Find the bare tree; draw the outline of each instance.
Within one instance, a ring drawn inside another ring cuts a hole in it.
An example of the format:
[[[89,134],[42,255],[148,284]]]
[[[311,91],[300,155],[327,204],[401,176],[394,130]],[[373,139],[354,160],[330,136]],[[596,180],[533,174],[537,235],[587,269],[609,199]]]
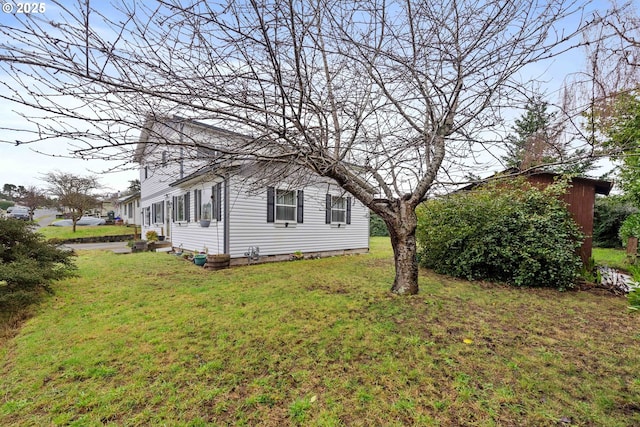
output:
[[[632,2],[622,2],[612,1],[611,9],[594,17],[593,23],[583,35],[585,40],[584,47],[585,58],[587,59],[585,69],[570,76],[564,89],[563,109],[567,116],[574,120],[575,128],[580,132],[583,139],[591,141],[595,150],[599,150],[605,154],[620,154],[606,149],[600,142],[604,137],[599,131],[602,121],[606,121],[615,114],[616,99],[621,95],[625,96],[640,87],[640,12]]]
[[[105,14],[85,0],[72,7],[53,0],[47,6],[55,16],[17,15],[14,24],[0,28],[0,68],[10,76],[0,97],[42,112],[23,115],[37,130],[17,143],[60,137],[78,141],[73,154],[87,158],[104,155],[113,158],[126,154],[126,146],[135,142],[129,129],[140,129],[143,116],[179,116],[200,120],[249,135],[245,140],[216,149],[220,156],[230,160],[260,161],[275,165],[297,167],[331,179],[381,217],[387,225],[393,245],[396,271],[392,291],[402,294],[418,293],[415,232],[417,223],[415,209],[440,183],[455,182],[458,169],[475,167],[482,152],[494,159],[495,141],[488,135],[500,133],[504,108],[523,104],[537,77],[531,66],[571,48],[573,40],[587,24],[584,15],[585,2],[513,0],[453,0],[436,2],[388,0],[337,1],[315,0],[309,2],[256,0],[223,2],[162,0],[155,3],[128,2]]]
[[[23,191],[19,191],[17,198],[18,203],[29,208],[29,214],[30,220],[33,220],[34,213],[36,209],[45,206],[50,203],[48,199],[42,190],[37,187],[33,186],[27,186]]]
[[[59,206],[67,208],[71,211],[72,229],[75,233],[78,220],[83,216],[86,211],[95,207],[100,203],[98,199],[92,192],[100,187],[99,183],[96,177],[92,176],[82,176],[58,171],[46,174],[44,179],[48,184],[48,191],[57,198]]]

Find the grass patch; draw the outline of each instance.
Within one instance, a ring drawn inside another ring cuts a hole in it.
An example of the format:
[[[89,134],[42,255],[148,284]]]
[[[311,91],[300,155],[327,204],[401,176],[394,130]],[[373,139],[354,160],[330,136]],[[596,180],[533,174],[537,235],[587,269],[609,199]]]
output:
[[[124,256],[95,251],[81,253],[78,261],[81,276],[56,284],[56,292],[0,351],[0,425],[265,425],[269,426],[414,425],[553,425],[570,418],[572,425],[630,426],[640,424],[640,334],[636,317],[627,313],[627,300],[598,292],[559,292],[549,289],[520,289],[485,283],[454,280],[421,270],[420,295],[402,298],[389,293],[394,270],[388,238],[373,238],[371,254],[252,266],[209,272],[167,254],[145,253]]]
[[[88,237],[97,237],[123,235],[134,234],[134,228],[132,227],[109,225],[101,225],[99,226],[77,226],[75,234],[72,230],[71,226],[60,227],[54,226],[41,227],[37,229],[37,232],[45,236],[46,239],[52,239],[52,238],[64,240],[68,239]],[[140,233],[140,227],[138,227],[138,233]]]
[[[608,266],[608,267],[620,269],[625,271],[629,269],[629,264],[625,249],[597,248],[593,248],[592,253],[596,265]]]

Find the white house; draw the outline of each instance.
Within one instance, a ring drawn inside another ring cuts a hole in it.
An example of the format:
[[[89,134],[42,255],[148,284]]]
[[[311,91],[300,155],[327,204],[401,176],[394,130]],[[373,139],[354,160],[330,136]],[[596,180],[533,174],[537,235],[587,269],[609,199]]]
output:
[[[140,192],[135,192],[135,193],[125,196],[119,198],[117,206],[115,209],[115,216],[120,218],[126,225],[135,225],[140,226],[142,223],[142,218],[140,202]]]
[[[173,248],[194,252],[203,251],[213,254],[230,254],[232,264],[247,263],[251,255],[253,261],[287,260],[292,254],[300,252],[306,256],[324,256],[367,252],[369,245],[369,209],[334,183],[320,177],[282,176],[266,185],[256,169],[269,167],[244,162],[224,163],[216,161],[216,152],[242,140],[242,135],[197,122],[178,119],[149,121],[141,135],[136,151],[136,160],[140,165],[142,236],[152,229],[171,243]]]

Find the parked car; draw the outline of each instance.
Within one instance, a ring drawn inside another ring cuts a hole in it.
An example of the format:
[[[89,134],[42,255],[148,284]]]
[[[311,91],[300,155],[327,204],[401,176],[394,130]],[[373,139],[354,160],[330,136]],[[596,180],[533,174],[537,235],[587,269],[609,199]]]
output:
[[[23,207],[15,206],[8,215],[9,218],[11,218],[23,220],[30,220],[29,208]]]
[[[106,221],[104,219],[95,217],[83,216],[77,221],[76,226],[91,226],[104,225]],[[65,219],[63,220],[55,221],[50,225],[57,226],[72,226],[72,219]]]

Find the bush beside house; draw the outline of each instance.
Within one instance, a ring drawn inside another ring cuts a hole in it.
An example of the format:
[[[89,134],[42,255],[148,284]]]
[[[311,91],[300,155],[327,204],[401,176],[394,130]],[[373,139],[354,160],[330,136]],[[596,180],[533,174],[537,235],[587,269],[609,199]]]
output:
[[[499,281],[519,286],[538,286],[564,289],[572,286],[582,267],[582,263],[578,251],[581,246],[583,235],[567,210],[566,204],[558,198],[566,191],[566,185],[559,183],[551,185],[542,190],[533,186],[522,178],[507,184],[493,185],[489,184],[473,191],[455,194],[443,199],[428,201],[418,209],[418,230],[419,260],[421,265],[440,273],[462,278]]]
[[[43,290],[49,291],[51,282],[72,275],[75,269],[73,262],[73,252],[60,249],[54,243],[46,242],[43,236],[33,231],[32,225],[26,222],[12,219],[0,219],[0,312],[3,316],[7,316],[19,309],[35,301]]]

